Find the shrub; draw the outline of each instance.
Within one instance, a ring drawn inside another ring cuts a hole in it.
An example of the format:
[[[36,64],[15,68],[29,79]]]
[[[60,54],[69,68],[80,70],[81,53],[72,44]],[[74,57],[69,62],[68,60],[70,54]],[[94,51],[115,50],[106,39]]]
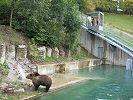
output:
[[[0,64],[0,73],[3,75],[7,75],[9,71],[9,69],[7,65],[5,64]]]

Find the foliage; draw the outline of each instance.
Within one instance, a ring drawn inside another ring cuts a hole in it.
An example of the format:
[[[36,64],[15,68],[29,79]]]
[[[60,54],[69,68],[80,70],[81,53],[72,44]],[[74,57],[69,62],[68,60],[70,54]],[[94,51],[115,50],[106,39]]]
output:
[[[9,25],[10,15],[10,7],[9,4],[5,1],[7,0],[0,0],[0,24]]]
[[[97,0],[95,1],[96,5],[96,9],[102,11],[111,12],[115,12],[117,9],[117,2],[108,0]]]
[[[117,8],[118,2],[117,1],[103,0],[97,0],[95,1],[97,10],[109,12],[117,12]],[[123,0],[120,0],[119,4],[119,8],[123,10],[125,12],[129,14],[132,14],[133,12],[133,1],[131,0],[125,0],[123,3]]]
[[[120,8],[124,10],[125,13],[129,14],[133,14],[133,1],[131,0],[127,0],[124,2],[120,2]]]
[[[86,13],[95,11],[96,7],[96,5],[94,1],[92,0],[78,0],[79,8],[80,11]]]
[[[5,64],[0,64],[0,73],[3,75],[7,75],[9,71],[9,69],[7,65]]]
[[[33,60],[31,59],[38,60],[43,58],[39,55],[39,52],[37,48],[37,45],[33,42],[31,43],[30,41],[29,45],[31,50],[30,52],[30,56],[31,58],[29,59]]]
[[[69,50],[74,48],[74,46],[78,44],[78,43],[77,39],[79,38],[78,31],[80,28],[80,26],[81,22],[80,24],[79,12],[77,10],[78,8],[74,0],[69,1],[69,0],[66,2],[65,3],[66,7],[66,11],[64,17],[64,21],[63,19],[64,24],[63,25],[65,29],[65,34],[66,32],[65,37],[65,43],[64,45],[66,49],[70,49]]]
[[[96,7],[96,4],[92,1],[88,0],[84,0],[84,4],[85,8],[84,6],[86,13],[88,12],[92,12],[95,11]]]
[[[2,9],[0,13],[0,20],[1,24],[9,25],[10,23],[11,28],[13,24],[13,28],[19,31],[26,33],[27,36],[32,39],[33,42],[37,45],[43,45],[51,47],[65,47],[66,49],[70,49],[74,48],[74,46],[78,44],[78,39],[79,34],[78,32],[80,28],[80,21],[79,14],[78,10],[79,10],[77,2],[77,0],[5,0],[7,1],[2,0],[0,3],[0,8],[2,8]]]

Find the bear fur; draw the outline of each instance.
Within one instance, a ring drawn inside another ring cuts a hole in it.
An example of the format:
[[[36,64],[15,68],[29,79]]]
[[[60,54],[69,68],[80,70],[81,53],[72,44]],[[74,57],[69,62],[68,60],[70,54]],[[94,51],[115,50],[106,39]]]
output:
[[[50,87],[51,87],[52,81],[50,77],[46,75],[40,75],[39,73],[35,72],[32,73],[27,75],[26,77],[27,79],[31,79],[33,84],[35,88],[35,90],[39,90],[38,89],[40,85],[45,86],[46,86],[46,91],[47,93]]]

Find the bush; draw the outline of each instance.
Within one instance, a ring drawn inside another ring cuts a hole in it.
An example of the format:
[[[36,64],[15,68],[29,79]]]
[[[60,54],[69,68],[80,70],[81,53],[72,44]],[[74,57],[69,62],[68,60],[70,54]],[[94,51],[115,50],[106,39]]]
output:
[[[9,69],[7,65],[5,64],[0,64],[0,73],[3,75],[7,75],[9,71]]]
[[[121,1],[120,6],[124,11],[125,13],[129,14],[133,14],[133,1],[132,0],[128,0],[124,2],[122,2]]]
[[[97,0],[95,1],[96,5],[96,9],[101,11],[110,12],[116,12],[117,8],[117,2],[112,1],[108,0]]]
[[[5,4],[1,4],[0,2],[0,24],[5,25],[9,25],[10,15],[10,7]]]

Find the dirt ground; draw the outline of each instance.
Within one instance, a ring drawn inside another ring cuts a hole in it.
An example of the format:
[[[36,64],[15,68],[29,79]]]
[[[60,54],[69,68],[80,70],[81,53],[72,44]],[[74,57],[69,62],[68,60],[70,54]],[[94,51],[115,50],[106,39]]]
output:
[[[84,77],[79,77],[67,75],[61,74],[56,74],[49,77],[53,78],[52,79],[52,86],[50,87],[50,91],[51,91],[62,88],[69,85],[79,82],[87,80],[93,80],[98,79],[100,78],[96,78]],[[27,80],[28,82],[28,83],[32,84],[31,80]],[[45,88],[42,86],[40,86],[40,88]]]
[[[48,93],[50,93],[60,89],[64,88],[73,84],[87,80],[92,80],[101,79],[97,77],[96,78],[92,77],[94,78],[86,77],[77,77],[68,75],[60,74],[56,74],[49,77],[53,78],[52,79],[52,87],[51,85],[50,89]],[[31,96],[30,96],[26,98],[20,99],[23,100],[28,100],[28,99],[36,96],[37,95],[33,95]],[[40,88],[44,88],[42,85]],[[31,80],[30,83],[32,84]]]
[[[66,75],[68,76],[61,74],[56,74],[58,75],[54,75],[52,78],[52,80],[53,82],[51,87],[50,90],[54,90],[59,89],[72,84],[86,80],[91,80],[94,78],[84,77],[78,77],[72,76]]]

